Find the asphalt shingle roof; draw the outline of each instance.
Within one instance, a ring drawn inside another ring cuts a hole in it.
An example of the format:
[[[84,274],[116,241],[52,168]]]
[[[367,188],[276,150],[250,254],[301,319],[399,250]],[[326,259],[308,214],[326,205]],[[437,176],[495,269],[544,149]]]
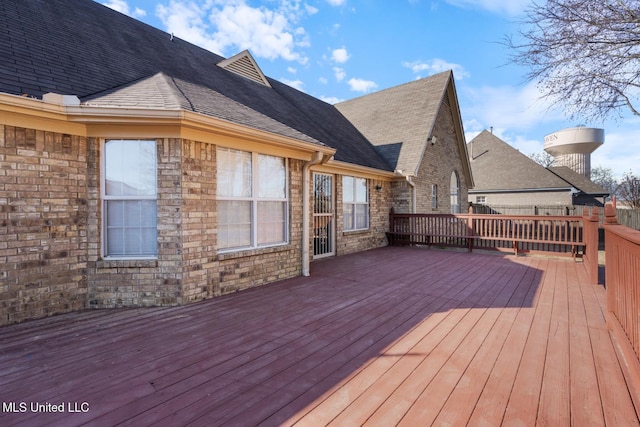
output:
[[[323,144],[313,138],[231,99],[213,90],[179,79],[170,77],[163,73],[159,73],[152,76],[85,98],[85,104],[102,106],[172,109],[181,109],[195,112],[251,127],[257,129],[273,132],[303,141],[318,144]]]
[[[90,0],[0,0],[0,88],[1,92],[40,98],[44,93],[51,92],[77,96],[84,102],[103,105],[146,106],[154,108],[174,108],[177,104],[182,108],[235,121],[245,125],[319,144],[325,144],[337,150],[335,159],[382,170],[392,170],[365,137],[333,106],[272,79],[268,79],[272,89],[217,66],[224,58]],[[154,88],[158,76],[173,81]],[[149,100],[139,96],[142,89],[149,90]],[[184,92],[179,97],[173,89],[178,87]]]
[[[586,194],[597,195],[609,195],[609,192],[583,175],[578,173],[566,166],[553,166],[548,169],[580,191]]]
[[[557,189],[570,189],[571,185],[485,129],[467,145],[467,150],[471,158],[471,166],[475,184],[473,191],[508,190]]]
[[[386,159],[394,169],[399,169],[409,173],[416,173],[423,155],[425,146],[433,128],[439,110],[452,75],[451,70],[435,75],[336,104],[337,108],[361,131]]]

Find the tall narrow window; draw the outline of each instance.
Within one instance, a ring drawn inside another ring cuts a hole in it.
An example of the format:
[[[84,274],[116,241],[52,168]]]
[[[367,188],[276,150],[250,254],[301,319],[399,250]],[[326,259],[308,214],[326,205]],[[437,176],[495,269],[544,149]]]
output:
[[[103,253],[106,257],[157,257],[157,165],[155,141],[139,140],[108,140],[104,146],[104,169],[102,185],[103,207],[103,234],[104,238]]]
[[[356,230],[367,229],[369,225],[368,187],[366,179],[347,176],[343,176],[343,217],[344,215],[343,226],[343,230]]]
[[[437,184],[432,184],[431,189],[432,197],[431,202],[432,200],[432,210],[437,210],[438,206],[437,186]]]
[[[217,148],[218,249],[223,250],[241,249],[288,243],[287,220],[288,204],[286,180],[286,162],[284,158],[224,148]]]
[[[451,175],[450,184],[450,197],[451,213],[460,213],[460,197],[459,180],[457,172],[453,171]]]

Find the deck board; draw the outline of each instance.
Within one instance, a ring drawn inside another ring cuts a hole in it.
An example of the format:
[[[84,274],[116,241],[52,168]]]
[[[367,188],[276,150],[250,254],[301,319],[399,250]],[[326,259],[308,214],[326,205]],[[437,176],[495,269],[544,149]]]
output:
[[[407,247],[390,247],[312,262],[311,277],[300,277],[182,307],[87,311],[0,327],[0,394],[3,402],[90,403],[88,413],[0,413],[0,426],[79,425],[190,425],[223,426],[416,425],[640,425],[612,339],[605,324],[605,295],[603,285],[588,285],[582,264],[573,260],[435,250]]]

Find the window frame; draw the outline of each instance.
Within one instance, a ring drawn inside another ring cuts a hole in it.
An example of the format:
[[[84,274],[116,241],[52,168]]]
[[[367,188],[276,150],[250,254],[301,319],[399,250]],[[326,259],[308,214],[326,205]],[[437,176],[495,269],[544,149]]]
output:
[[[285,157],[264,153],[244,150],[228,147],[218,146],[216,149],[216,162],[220,161],[220,157],[219,153],[222,151],[234,151],[249,154],[251,159],[250,182],[251,196],[220,196],[217,186],[216,192],[217,212],[217,222],[218,231],[220,228],[220,217],[219,202],[229,201],[230,202],[246,202],[250,204],[249,221],[249,244],[236,246],[220,247],[220,239],[218,239],[217,250],[218,253],[230,253],[248,250],[252,250],[282,246],[290,244],[290,205],[289,182],[289,159]],[[259,192],[260,180],[260,167],[259,160],[260,156],[272,157],[283,161],[284,174],[283,179],[284,180],[283,197],[265,196],[261,197]],[[260,243],[260,233],[259,222],[260,216],[259,205],[262,203],[274,203],[283,203],[283,241],[267,243]],[[221,170],[218,168],[216,174],[216,183],[220,178],[219,172]]]
[[[431,209],[433,210],[437,210],[438,208],[438,194],[437,188],[438,190],[438,185],[436,184],[432,184],[431,187]]]
[[[450,177],[449,193],[450,195],[450,211],[452,214],[461,213],[462,203],[461,197],[460,178],[456,170],[453,170]]]
[[[342,175],[342,211],[343,219],[342,217],[343,231],[360,231],[369,230],[370,226],[370,214],[369,209],[370,195],[369,180],[365,178],[347,175]],[[357,206],[364,206],[366,215],[366,223],[364,227],[357,227]],[[357,200],[357,184],[358,180],[364,180],[365,184],[364,187],[366,191],[364,202]],[[345,191],[346,185],[345,180],[349,179],[351,179],[353,183],[352,193],[355,199],[351,201],[346,200],[347,192]],[[346,224],[347,214],[347,206],[354,206],[351,211],[353,228],[347,228]]]
[[[158,166],[158,152],[157,141],[153,139],[125,138],[106,138],[101,140],[101,153],[100,170],[101,224],[100,228],[101,242],[100,248],[102,258],[109,260],[154,260],[158,258]],[[108,167],[107,160],[107,146],[109,142],[143,142],[152,143],[155,157],[154,160],[154,180],[155,194],[151,195],[115,195],[107,194],[107,171]],[[144,201],[146,200],[155,202],[155,210],[156,216],[153,221],[155,226],[155,250],[153,254],[144,254],[140,253],[132,254],[110,254],[108,248],[108,230],[109,226],[108,217],[108,203],[114,201]]]

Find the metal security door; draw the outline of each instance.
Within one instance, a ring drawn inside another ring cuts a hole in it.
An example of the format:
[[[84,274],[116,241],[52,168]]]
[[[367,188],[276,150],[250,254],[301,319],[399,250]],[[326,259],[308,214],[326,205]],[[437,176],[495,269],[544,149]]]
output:
[[[317,174],[313,174],[314,193],[313,216],[313,252],[314,258],[326,256],[334,255],[334,211],[333,188],[333,175]]]

